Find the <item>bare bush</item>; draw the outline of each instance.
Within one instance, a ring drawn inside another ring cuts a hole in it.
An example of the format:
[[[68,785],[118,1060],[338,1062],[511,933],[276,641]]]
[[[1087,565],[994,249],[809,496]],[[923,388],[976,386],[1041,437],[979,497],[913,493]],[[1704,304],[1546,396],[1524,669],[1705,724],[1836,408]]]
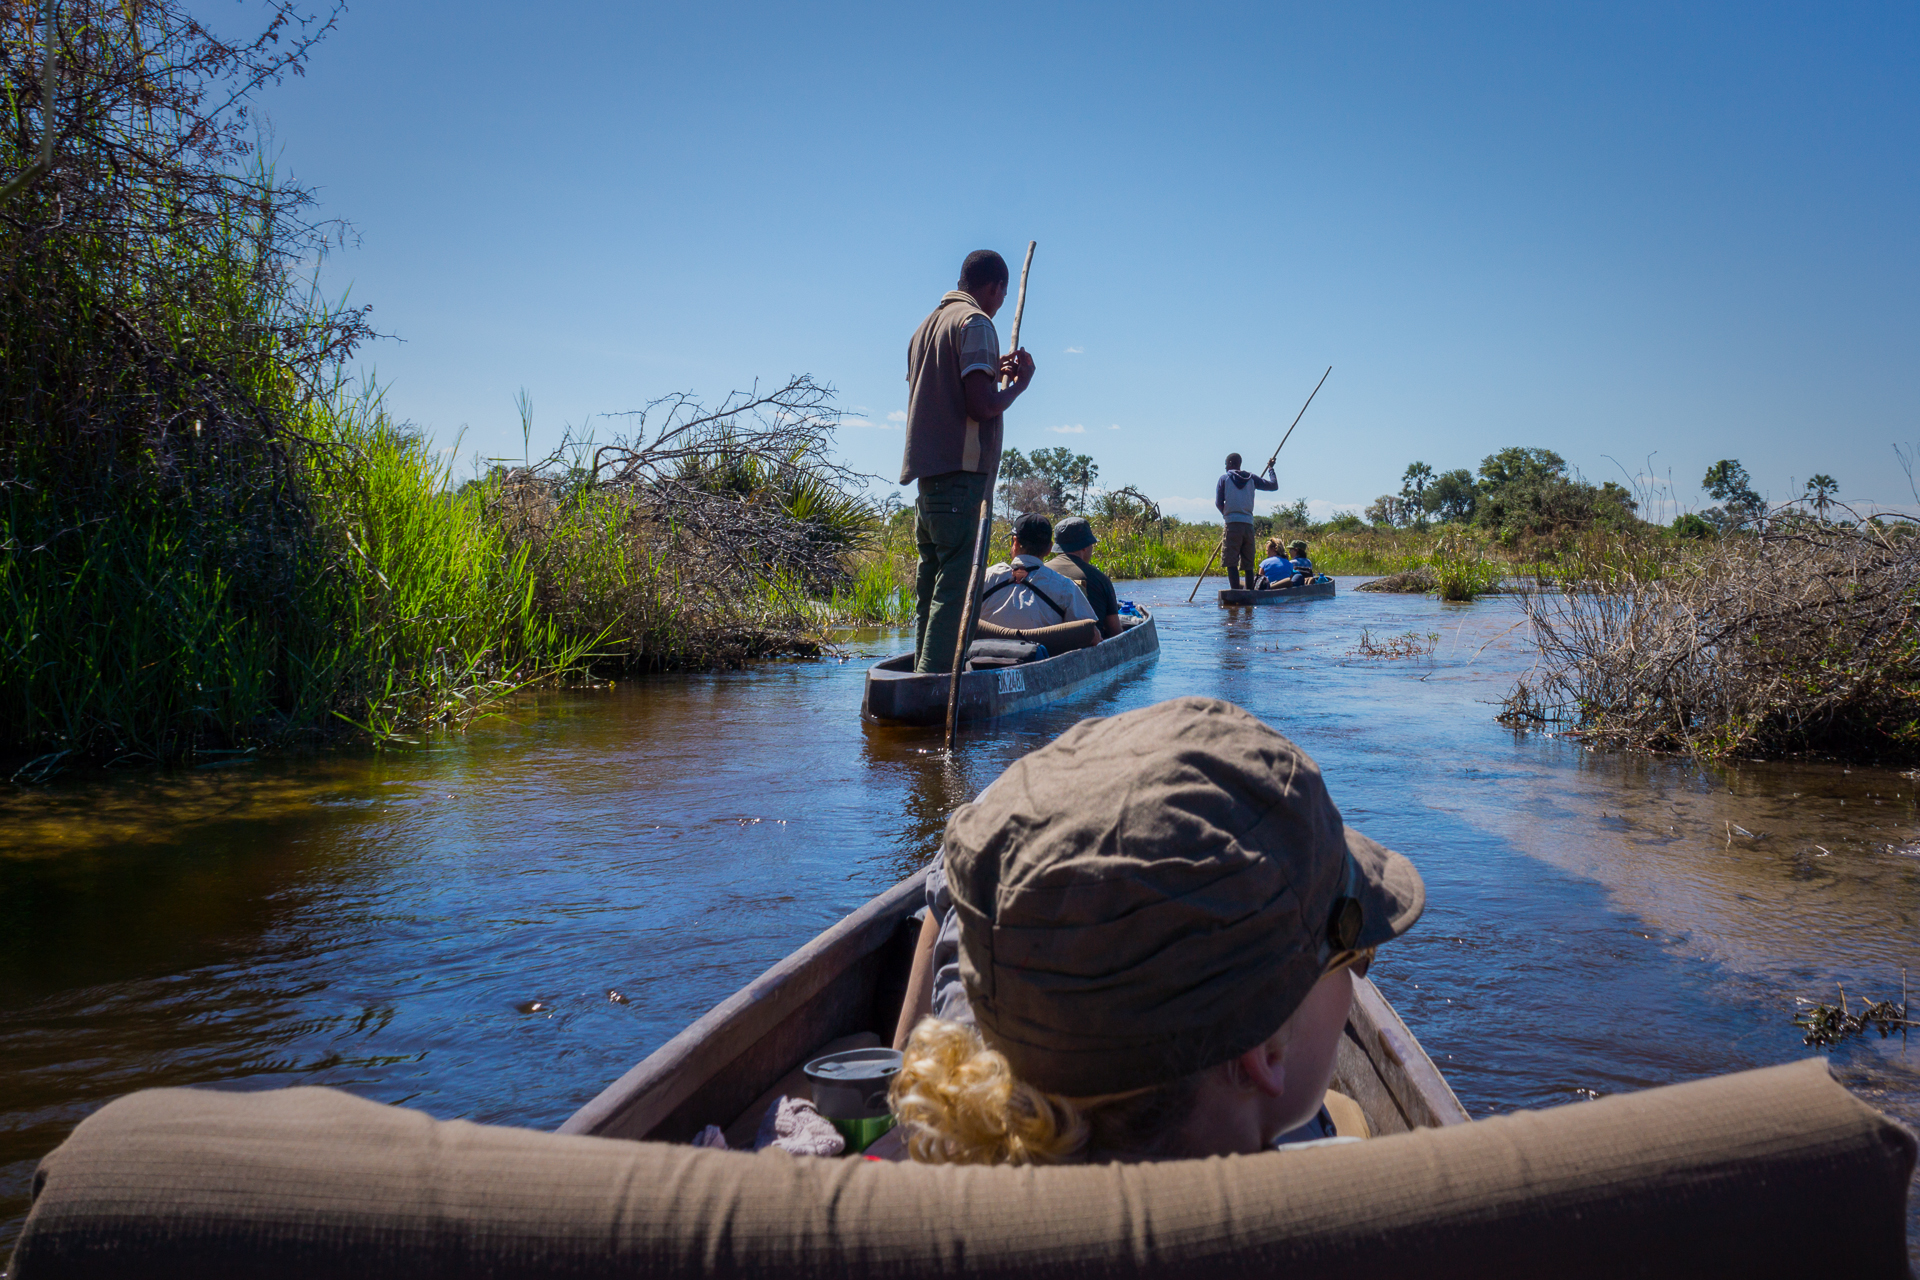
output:
[[[1656,577],[1629,571],[1572,588],[1533,587],[1524,598],[1541,661],[1506,697],[1502,720],[1519,725],[1569,724],[1569,735],[1599,745],[1723,757],[1813,753],[1863,759],[1905,758],[1920,752],[1920,637],[1914,614],[1920,602],[1920,540],[1911,524],[1881,520],[1834,523],[1784,509],[1761,522],[1754,533],[1681,548]]]
[[[831,389],[802,374],[767,393],[756,388],[730,394],[713,407],[686,393],[663,398],[625,416],[632,427],[608,442],[570,436],[546,459],[498,473],[490,482],[494,512],[538,564],[542,607],[574,633],[600,633],[625,660],[651,666],[736,661],[781,649],[807,648],[818,630],[814,597],[849,583],[854,556],[869,546],[881,524],[881,510],[859,491],[867,477],[836,461],[828,449],[839,418]]]

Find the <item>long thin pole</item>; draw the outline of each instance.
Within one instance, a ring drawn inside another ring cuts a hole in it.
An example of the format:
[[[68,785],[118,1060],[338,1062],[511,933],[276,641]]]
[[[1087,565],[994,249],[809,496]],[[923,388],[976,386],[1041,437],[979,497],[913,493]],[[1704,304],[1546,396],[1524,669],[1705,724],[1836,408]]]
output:
[[[992,511],[998,466],[997,457],[987,476],[966,595],[963,601],[963,615],[951,673],[946,725],[945,746],[947,751],[952,752],[956,741],[958,694],[967,653],[977,621],[977,599],[991,537]],[[1023,264],[1009,346],[1009,352],[1017,352],[1028,277],[1037,242],[1030,240]]]
[[[1331,365],[1329,365],[1322,378],[1316,386],[1294,421],[1290,426],[1286,434],[1270,459],[1268,465],[1269,469],[1275,464],[1279,453],[1284,447],[1298,423],[1311,403],[1312,399],[1316,397],[1319,389],[1331,372]]]
[[[1212,551],[1200,577],[1196,581],[1193,588],[1190,592],[1189,603],[1191,603],[1197,594],[1197,589],[1211,568],[1214,560],[1220,553],[1222,544],[1216,544]]]
[[[1265,470],[1270,470],[1275,465],[1278,455],[1284,447],[1296,427],[1319,390],[1331,372],[1330,364],[1314,389],[1290,426],[1279,445],[1270,457],[1268,466]],[[1218,555],[1221,548],[1217,546],[1206,565],[1200,578],[1196,580],[1194,587],[1190,593],[1189,604],[1197,594],[1198,587],[1210,571],[1214,556]],[[1224,529],[1223,531],[1223,543],[1224,541]]]

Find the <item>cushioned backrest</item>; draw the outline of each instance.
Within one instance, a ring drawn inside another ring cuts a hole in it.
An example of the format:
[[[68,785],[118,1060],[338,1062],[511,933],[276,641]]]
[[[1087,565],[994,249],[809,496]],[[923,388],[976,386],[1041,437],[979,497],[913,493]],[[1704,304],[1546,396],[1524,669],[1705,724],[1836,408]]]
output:
[[[16,1280],[68,1277],[301,1277],[868,1276],[1297,1276],[1341,1280],[1446,1276],[1907,1276],[1902,1208],[1915,1151],[1913,1136],[1850,1097],[1817,1061],[1333,1148],[1165,1164],[1044,1169],[925,1167],[745,1154],[441,1122],[318,1088],[245,1095],[166,1089],[120,1099],[83,1123],[36,1174],[37,1198],[14,1260]]]
[[[1006,628],[983,620],[977,624],[977,635],[986,639],[1021,639],[1045,644],[1050,654],[1057,655],[1078,649],[1092,647],[1101,642],[1101,633],[1096,622],[1083,619],[1040,627],[1018,629]]]

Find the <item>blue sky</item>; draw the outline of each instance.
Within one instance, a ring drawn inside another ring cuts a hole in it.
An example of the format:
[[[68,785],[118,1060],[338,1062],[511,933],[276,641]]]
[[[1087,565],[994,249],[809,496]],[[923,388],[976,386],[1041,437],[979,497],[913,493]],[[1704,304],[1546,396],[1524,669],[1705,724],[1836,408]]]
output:
[[[836,386],[853,416],[838,445],[862,471],[898,476],[905,342],[973,248],[1038,246],[1023,338],[1040,366],[1035,386],[1008,417],[1011,445],[1067,445],[1094,455],[1106,484],[1135,484],[1185,515],[1210,515],[1212,483],[1227,449],[1265,457],[1326,364],[1335,370],[1283,457],[1281,498],[1352,508],[1396,487],[1408,461],[1466,468],[1509,443],[1552,447],[1595,481],[1651,470],[1693,507],[1707,465],[1736,456],[1775,500],[1821,470],[1855,503],[1914,505],[1891,446],[1920,439],[1915,352],[1920,325],[1920,13],[1913,5],[1013,6],[510,5],[362,1],[316,52],[309,74],[266,95],[281,167],[320,189],[326,213],[352,220],[361,240],[325,268],[396,339],[365,352],[395,411],[471,456],[520,454],[516,392],[533,397],[536,450],[562,430],[680,389],[716,398],[730,388],[805,371]]]

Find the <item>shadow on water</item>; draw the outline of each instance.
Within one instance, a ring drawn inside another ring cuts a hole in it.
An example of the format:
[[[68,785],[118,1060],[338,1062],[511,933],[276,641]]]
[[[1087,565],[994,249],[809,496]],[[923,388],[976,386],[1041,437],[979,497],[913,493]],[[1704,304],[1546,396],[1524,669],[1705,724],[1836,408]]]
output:
[[[951,760],[939,732],[861,724],[856,714],[865,660],[799,662],[535,696],[469,734],[414,750],[86,780],[0,798],[0,1251],[17,1231],[33,1163],[82,1117],[122,1092],[176,1083],[248,1088],[320,1083],[446,1115],[548,1128],[719,999],[934,853],[946,818],[1015,759],[1080,720],[1191,692],[1238,701],[1307,747],[1350,822],[1417,861],[1429,885],[1429,913],[1408,938],[1383,951],[1373,971],[1475,1115],[1558,1103],[1806,1056],[1791,1018],[1796,997],[1897,996],[1900,965],[1914,963],[1920,860],[1913,780],[1887,771],[1770,762],[1716,770],[1668,760],[1598,755],[1547,737],[1517,737],[1493,722],[1493,702],[1530,659],[1510,600],[1452,607],[1419,597],[1360,595],[1249,610],[1183,602],[1190,579],[1126,585],[1159,615],[1160,660],[1059,706],[965,733]],[[1920,1047],[1869,1036],[1831,1054],[1848,1085],[1910,1124],[1920,1122]],[[1431,658],[1381,661],[1354,652],[1362,632],[1439,637]],[[873,632],[851,646],[874,656],[894,651],[898,636]]]

